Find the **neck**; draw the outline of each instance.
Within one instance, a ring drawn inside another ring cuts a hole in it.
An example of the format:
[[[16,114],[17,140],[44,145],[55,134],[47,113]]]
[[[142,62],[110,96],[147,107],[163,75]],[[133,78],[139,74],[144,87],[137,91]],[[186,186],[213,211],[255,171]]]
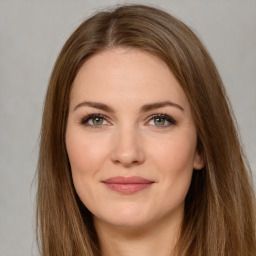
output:
[[[160,223],[150,223],[150,224],[138,227],[126,227],[114,226],[98,219],[94,218],[94,224],[98,235],[101,248],[102,256],[171,256],[174,248],[177,241],[181,224],[182,219],[177,220],[176,218],[174,222],[163,221]]]

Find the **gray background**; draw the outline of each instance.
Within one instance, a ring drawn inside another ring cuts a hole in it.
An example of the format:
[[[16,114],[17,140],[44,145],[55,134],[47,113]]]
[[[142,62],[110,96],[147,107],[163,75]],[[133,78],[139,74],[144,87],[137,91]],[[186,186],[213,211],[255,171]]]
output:
[[[39,134],[43,101],[49,76],[57,55],[66,39],[85,17],[102,8],[117,3],[132,3],[132,1],[95,1],[83,0],[71,1],[24,1],[0,0],[0,144],[0,256],[20,256],[37,255],[34,237],[34,207],[35,187],[31,185],[36,167]],[[188,24],[203,41],[213,57],[220,72],[229,95],[240,127],[241,134],[255,177],[256,173],[256,163],[255,159],[256,147],[256,117],[256,88],[255,84],[256,76],[256,1],[250,0],[231,1],[225,0],[189,0],[171,1],[158,0],[157,4],[153,1],[137,1],[137,3],[149,3],[163,8]]]

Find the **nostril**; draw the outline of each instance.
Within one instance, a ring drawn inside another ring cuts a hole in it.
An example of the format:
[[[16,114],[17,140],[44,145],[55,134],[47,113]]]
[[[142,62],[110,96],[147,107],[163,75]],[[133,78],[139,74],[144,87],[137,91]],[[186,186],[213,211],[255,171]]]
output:
[[[144,162],[144,157],[145,159],[143,148],[137,133],[130,127],[126,127],[126,129],[118,129],[117,133],[114,134],[112,147],[110,155],[111,156],[111,160],[116,164],[120,164],[126,167],[128,167],[132,165],[138,165]]]
[[[118,159],[114,159],[113,161],[115,164],[119,164],[124,166],[127,167],[135,165],[137,165],[141,164],[142,161],[136,160],[123,159],[119,160]]]
[[[113,151],[111,155],[111,160],[116,164],[118,164],[128,167],[132,165],[138,165],[144,162],[145,158],[144,154],[142,150],[135,150],[137,151],[123,152],[117,151]]]

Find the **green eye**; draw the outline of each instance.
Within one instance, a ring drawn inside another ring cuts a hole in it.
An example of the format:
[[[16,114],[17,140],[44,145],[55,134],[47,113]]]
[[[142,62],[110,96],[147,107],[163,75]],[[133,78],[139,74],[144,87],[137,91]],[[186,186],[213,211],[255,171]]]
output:
[[[103,123],[103,118],[99,117],[94,117],[96,118],[91,118],[93,125],[102,125]]]
[[[155,118],[154,121],[155,124],[158,125],[164,125],[166,120],[163,118]]]
[[[165,114],[156,114],[155,116],[154,114],[150,120],[149,124],[158,128],[163,128],[168,127],[174,125],[176,125],[177,122],[170,116]]]
[[[80,123],[85,126],[91,127],[100,128],[104,125],[108,123],[104,115],[98,114],[94,114],[90,115],[86,117],[81,119]]]

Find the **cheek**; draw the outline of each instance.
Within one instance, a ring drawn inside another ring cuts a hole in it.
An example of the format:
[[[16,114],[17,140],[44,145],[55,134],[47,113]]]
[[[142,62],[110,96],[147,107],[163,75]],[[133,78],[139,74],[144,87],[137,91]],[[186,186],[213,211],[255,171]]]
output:
[[[155,163],[157,163],[162,171],[168,173],[178,173],[184,171],[189,168],[189,169],[193,169],[193,165],[196,148],[196,136],[192,133],[191,136],[187,135],[183,135],[171,137],[161,141],[161,143],[154,143],[154,147],[153,145],[147,147],[152,149],[150,152],[150,158],[153,159]]]
[[[102,160],[106,157],[106,152],[105,147],[99,147],[99,143],[100,141],[87,135],[85,140],[85,136],[82,132],[74,127],[69,127],[71,128],[67,128],[66,139],[66,146],[70,164],[71,168],[72,177],[75,189],[78,195],[85,205],[91,205],[98,200],[93,192],[94,191],[95,181],[97,174],[101,169],[102,165]]]
[[[99,140],[94,140],[96,139],[89,136],[84,140],[84,135],[79,132],[69,129],[71,130],[67,130],[66,139],[66,145],[70,163],[73,175],[77,174],[82,175],[89,175],[93,173],[97,168],[101,161],[101,159],[105,157],[106,152],[104,147],[99,147]]]
[[[167,140],[162,141],[161,145],[157,144],[151,152],[151,157],[152,161],[151,163],[155,165],[155,169],[157,169],[160,176],[160,180],[162,183],[162,190],[163,200],[167,202],[171,201],[169,205],[178,204],[183,201],[188,191],[191,181],[193,170],[194,157],[196,148],[196,135],[192,134],[187,136],[183,134],[180,136],[176,136]]]

